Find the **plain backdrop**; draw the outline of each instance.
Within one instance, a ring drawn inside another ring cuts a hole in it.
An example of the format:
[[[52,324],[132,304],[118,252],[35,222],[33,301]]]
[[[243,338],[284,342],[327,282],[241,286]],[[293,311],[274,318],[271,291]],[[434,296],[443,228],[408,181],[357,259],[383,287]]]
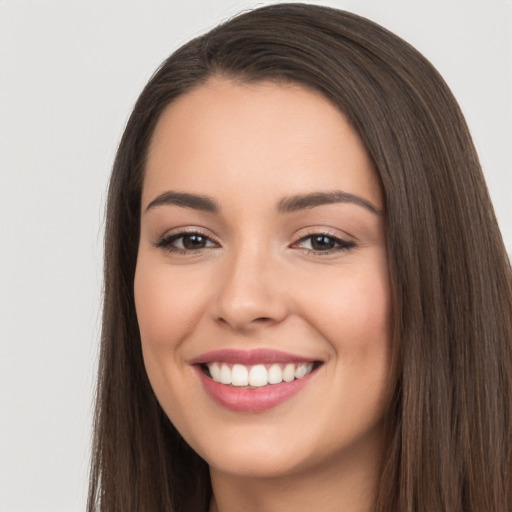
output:
[[[92,401],[100,322],[103,212],[106,184],[119,138],[135,98],[158,64],[179,45],[244,9],[270,3],[236,0],[0,0],[0,342],[0,512],[84,512],[90,439]],[[512,4],[511,0],[341,0],[318,2],[358,13],[377,21],[412,43],[435,64],[458,98],[474,136],[507,246],[512,250]]]

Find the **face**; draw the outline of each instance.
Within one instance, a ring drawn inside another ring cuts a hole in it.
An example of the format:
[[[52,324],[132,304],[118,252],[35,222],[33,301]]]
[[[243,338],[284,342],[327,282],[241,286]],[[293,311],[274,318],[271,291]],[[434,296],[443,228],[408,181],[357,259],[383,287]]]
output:
[[[390,366],[390,303],[381,191],[372,164],[359,138],[341,113],[322,96],[298,86],[270,83],[242,84],[216,79],[184,95],[167,108],[158,123],[150,145],[142,195],[141,232],[135,280],[135,301],[145,364],[152,387],[163,409],[189,444],[209,463],[212,470],[236,475],[271,476],[291,474],[333,464],[346,464],[351,458],[374,460],[382,446],[382,418],[387,402],[387,383]]]

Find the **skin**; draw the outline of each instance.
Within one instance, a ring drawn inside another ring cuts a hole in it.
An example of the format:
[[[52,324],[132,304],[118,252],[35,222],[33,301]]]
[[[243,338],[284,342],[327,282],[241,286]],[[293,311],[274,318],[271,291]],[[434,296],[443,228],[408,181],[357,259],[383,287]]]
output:
[[[382,193],[371,162],[359,138],[345,118],[325,97],[296,85],[271,83],[245,84],[217,78],[179,98],[164,111],[150,144],[142,196],[141,232],[135,281],[135,300],[146,370],[159,402],[184,439],[209,463],[214,493],[210,511],[369,511],[375,494],[383,448],[382,419],[389,398],[387,388],[390,366],[390,290],[384,232],[384,216],[354,202],[338,202],[282,213],[276,209],[282,198],[314,192],[342,191],[364,199],[379,210],[383,209]],[[285,351],[322,363],[299,393],[277,407],[257,413],[231,411],[219,405],[206,394],[191,360],[206,352],[225,348],[247,350],[264,348]],[[217,201],[219,213],[171,204],[146,207],[166,190],[205,195]],[[162,246],[161,239],[185,231],[200,232],[207,240],[205,247],[177,252],[190,237]],[[329,250],[312,251],[311,235],[326,233],[330,238]],[[334,238],[348,242],[348,249],[332,243]]]

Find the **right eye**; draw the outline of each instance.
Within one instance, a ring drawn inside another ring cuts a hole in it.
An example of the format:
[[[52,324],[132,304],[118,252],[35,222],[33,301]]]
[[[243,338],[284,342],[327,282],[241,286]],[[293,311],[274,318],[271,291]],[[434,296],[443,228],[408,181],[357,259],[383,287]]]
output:
[[[208,237],[201,233],[197,232],[181,232],[164,237],[157,243],[157,247],[163,248],[171,252],[184,253],[192,252],[217,246],[217,244]]]

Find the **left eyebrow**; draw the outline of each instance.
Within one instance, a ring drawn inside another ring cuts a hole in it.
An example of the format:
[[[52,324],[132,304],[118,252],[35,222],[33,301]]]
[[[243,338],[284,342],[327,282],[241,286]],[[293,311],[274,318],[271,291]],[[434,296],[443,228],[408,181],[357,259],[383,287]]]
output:
[[[359,196],[341,191],[333,191],[331,192],[316,192],[308,194],[298,195],[286,197],[279,201],[277,208],[278,212],[283,213],[289,213],[304,209],[314,208],[318,206],[336,203],[352,203],[362,207],[374,214],[383,215],[383,211],[375,206],[367,200]]]

